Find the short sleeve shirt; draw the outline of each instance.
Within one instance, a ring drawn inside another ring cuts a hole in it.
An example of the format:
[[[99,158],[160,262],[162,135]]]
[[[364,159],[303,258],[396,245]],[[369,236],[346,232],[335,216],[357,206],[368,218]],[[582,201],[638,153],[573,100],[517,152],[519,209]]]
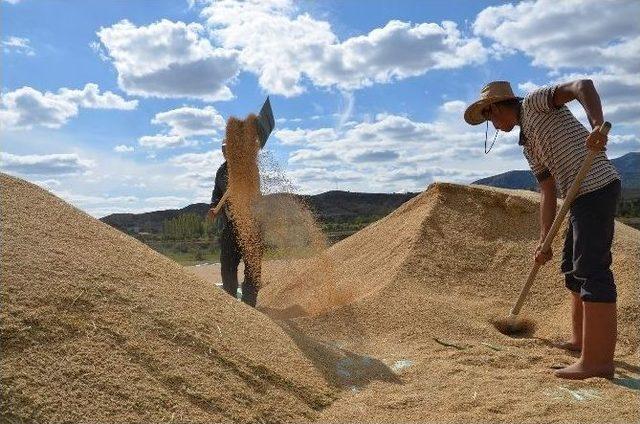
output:
[[[562,197],[565,197],[579,170],[588,152],[585,141],[590,132],[584,127],[565,105],[558,107],[554,105],[553,96],[557,86],[549,86],[534,91],[527,95],[522,102],[521,118],[521,144],[523,144],[523,153],[539,182],[553,175]],[[606,156],[605,152],[600,152],[595,158],[591,168],[582,183],[578,192],[578,196],[601,188],[620,177],[618,173]]]

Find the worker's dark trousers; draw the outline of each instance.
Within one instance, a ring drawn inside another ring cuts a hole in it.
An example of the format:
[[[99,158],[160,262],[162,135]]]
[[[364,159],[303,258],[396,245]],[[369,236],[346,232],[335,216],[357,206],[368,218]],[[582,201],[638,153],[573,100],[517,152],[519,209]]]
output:
[[[235,298],[237,297],[238,283],[237,273],[239,264],[242,257],[242,251],[237,239],[236,232],[232,224],[225,224],[222,230],[220,239],[221,249],[220,257],[222,281],[224,290]],[[249,268],[245,261],[244,280],[242,287],[242,301],[255,308],[256,304],[258,291],[256,283],[253,278]]]
[[[561,270],[565,275],[565,284],[568,289],[580,294],[582,301],[593,302],[616,302],[617,294],[613,274],[610,269],[612,261],[611,249],[614,232],[614,218],[621,191],[621,185],[620,180],[616,180],[604,187],[576,198],[571,207],[568,230],[565,241],[561,266]]]

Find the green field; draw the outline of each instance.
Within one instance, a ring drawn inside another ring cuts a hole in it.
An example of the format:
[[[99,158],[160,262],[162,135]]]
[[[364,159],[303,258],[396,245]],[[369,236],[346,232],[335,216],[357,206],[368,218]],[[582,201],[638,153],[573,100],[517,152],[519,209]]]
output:
[[[213,237],[202,238],[187,240],[164,240],[158,235],[149,234],[143,235],[138,234],[134,236],[156,251],[185,266],[190,266],[207,263],[218,263],[220,258],[220,248],[217,239]],[[374,221],[375,217],[369,217],[352,222],[334,222],[320,225],[330,244],[337,242],[353,234]],[[267,259],[288,259],[308,256],[309,252],[299,250],[294,252],[268,249],[263,256]]]

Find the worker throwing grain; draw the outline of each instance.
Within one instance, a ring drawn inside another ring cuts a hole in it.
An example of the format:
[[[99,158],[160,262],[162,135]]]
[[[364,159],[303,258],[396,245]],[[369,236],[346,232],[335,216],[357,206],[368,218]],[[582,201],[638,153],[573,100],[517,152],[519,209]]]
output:
[[[236,298],[239,284],[237,275],[239,263],[243,256],[242,251],[238,237],[238,231],[235,227],[231,214],[230,207],[223,198],[228,186],[228,169],[226,149],[226,139],[222,144],[222,152],[225,160],[216,172],[215,183],[212,195],[209,216],[213,220],[218,214],[222,222],[222,228],[220,238],[220,254],[221,274],[224,291]],[[242,301],[251,306],[255,307],[258,293],[257,283],[254,277],[256,272],[251,272],[251,268],[245,264],[244,275],[244,281],[242,287]],[[225,202],[216,214],[215,211],[218,205],[221,201]]]
[[[480,98],[466,109],[464,116],[466,122],[474,126],[490,120],[496,129],[509,132],[516,126],[520,127],[519,143],[540,186],[541,197],[540,220],[541,226],[540,241],[534,255],[535,261],[542,264],[552,259],[552,251],[541,251],[542,245],[556,215],[557,189],[564,198],[589,150],[599,152],[586,176],[570,209],[569,225],[564,246],[561,267],[571,298],[572,338],[561,347],[581,352],[581,358],[574,364],[555,372],[559,378],[582,379],[596,376],[610,378],[615,374],[613,360],[617,335],[616,312],[617,292],[610,266],[612,262],[611,248],[614,230],[614,216],[621,190],[620,177],[604,153],[608,137],[597,131],[604,121],[600,98],[591,80],[579,80],[535,90],[523,98],[515,97],[508,81],[492,81],[481,90]],[[585,110],[592,129],[591,133],[578,121],[565,104],[574,100],[579,101]]]
[[[238,286],[237,271],[241,258],[244,263],[244,281],[242,287],[242,301],[255,308],[260,285],[262,256],[262,239],[254,210],[260,196],[260,178],[258,166],[258,152],[265,144],[275,124],[269,98],[267,98],[258,115],[249,114],[244,121],[233,117],[227,121],[225,138],[222,144],[222,152],[225,160],[217,171],[208,217],[212,219],[221,214],[222,230],[220,239],[221,251],[220,258],[223,289],[235,298],[237,294]]]

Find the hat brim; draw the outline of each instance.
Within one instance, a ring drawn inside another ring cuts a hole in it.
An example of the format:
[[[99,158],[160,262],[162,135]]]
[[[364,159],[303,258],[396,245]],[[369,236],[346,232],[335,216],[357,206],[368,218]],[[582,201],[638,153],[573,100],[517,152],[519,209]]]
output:
[[[471,125],[477,125],[482,123],[488,120],[483,116],[482,111],[488,106],[494,103],[506,100],[515,99],[515,96],[497,96],[490,98],[482,99],[475,102],[468,106],[464,114],[464,118],[467,123]]]

